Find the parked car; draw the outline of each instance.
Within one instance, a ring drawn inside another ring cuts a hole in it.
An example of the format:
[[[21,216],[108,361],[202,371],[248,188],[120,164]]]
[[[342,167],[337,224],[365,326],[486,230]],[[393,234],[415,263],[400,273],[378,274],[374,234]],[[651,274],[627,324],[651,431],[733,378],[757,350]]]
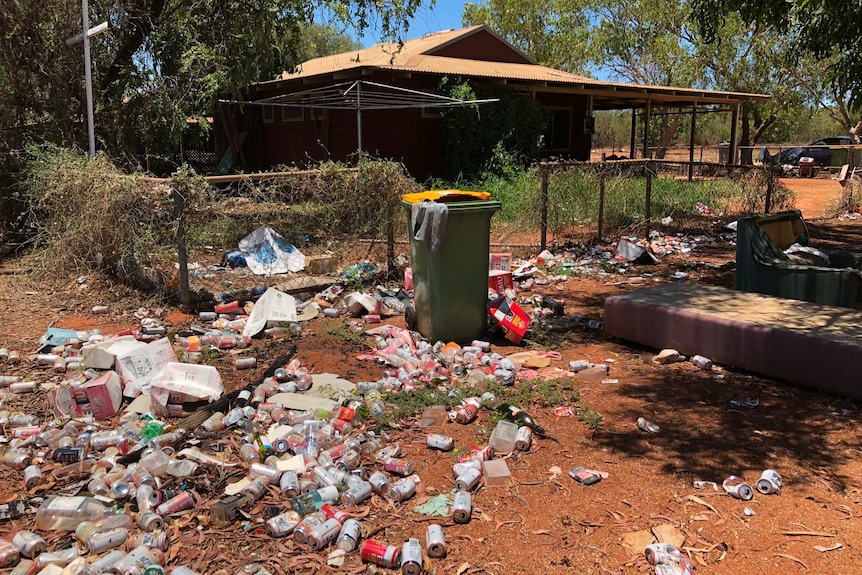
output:
[[[805,147],[795,147],[782,149],[779,154],[770,157],[769,162],[776,166],[787,165],[798,165],[800,157],[809,157],[814,159],[814,164],[818,166],[830,166],[832,158],[832,151],[828,146],[845,146],[853,144],[852,139],[848,136],[835,136],[818,140]]]

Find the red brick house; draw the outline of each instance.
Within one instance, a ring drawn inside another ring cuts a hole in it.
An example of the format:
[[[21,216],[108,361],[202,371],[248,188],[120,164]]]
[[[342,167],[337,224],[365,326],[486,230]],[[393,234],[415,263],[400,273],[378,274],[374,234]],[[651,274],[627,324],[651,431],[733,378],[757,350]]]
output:
[[[648,119],[651,106],[690,107],[694,110],[721,104],[733,110],[734,121],[742,100],[763,100],[769,96],[600,81],[542,66],[485,26],[440,32],[405,41],[402,46],[386,44],[306,61],[293,73],[284,72],[275,80],[248,86],[246,104],[230,106],[229,122],[234,135],[227,139],[236,144],[243,140],[241,158],[245,170],[265,170],[281,164],[302,166],[312,161],[328,159],[349,162],[357,150],[361,132],[361,149],[373,155],[402,161],[414,177],[424,178],[440,164],[441,118],[435,109],[409,106],[362,106],[360,131],[356,110],[326,106],[339,91],[349,90],[350,84],[358,80],[420,92],[434,93],[443,77],[483,80],[528,93],[550,113],[551,121],[544,145],[549,154],[581,160],[590,159],[593,110],[608,109],[633,109],[633,128],[637,110]],[[636,149],[632,130],[632,153]]]

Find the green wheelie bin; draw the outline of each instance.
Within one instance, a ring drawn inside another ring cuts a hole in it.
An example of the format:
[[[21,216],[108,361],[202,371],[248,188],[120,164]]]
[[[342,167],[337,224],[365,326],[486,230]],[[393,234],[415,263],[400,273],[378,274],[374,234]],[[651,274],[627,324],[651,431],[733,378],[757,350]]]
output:
[[[487,315],[490,224],[492,215],[501,209],[501,202],[493,201],[487,192],[463,192],[458,189],[405,195],[402,202],[407,212],[414,290],[415,328],[430,341],[465,342],[483,337],[487,329]],[[445,231],[436,254],[425,239],[417,239],[414,227],[414,205],[424,199],[445,203],[448,209],[446,216]]]

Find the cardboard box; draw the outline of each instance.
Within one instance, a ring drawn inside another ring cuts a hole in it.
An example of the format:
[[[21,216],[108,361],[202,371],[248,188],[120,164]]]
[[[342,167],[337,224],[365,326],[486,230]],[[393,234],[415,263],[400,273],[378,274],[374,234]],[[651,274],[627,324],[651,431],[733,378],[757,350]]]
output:
[[[82,364],[84,368],[92,368],[100,370],[114,369],[117,355],[121,355],[143,344],[131,336],[123,336],[94,344],[86,344],[81,348]]]
[[[506,289],[514,289],[513,277],[511,271],[491,270],[489,273],[489,288],[498,294],[503,294]]]
[[[166,365],[177,362],[176,354],[168,338],[161,338],[149,343],[137,342],[116,355],[116,369],[124,386],[124,395],[128,397],[135,397],[140,393],[149,393],[151,384],[156,376],[160,374]]]
[[[502,296],[490,302],[487,305],[488,312],[495,324],[499,326],[504,332],[505,338],[515,344],[519,343],[526,333],[531,323],[531,318],[516,302],[504,296]]]
[[[154,415],[161,417],[173,416],[168,405],[181,405],[186,403],[211,402],[219,398],[223,394],[224,390],[221,378],[217,370],[211,366],[181,363],[168,363],[153,380],[150,391],[151,399],[151,409]]]
[[[50,390],[49,399],[55,417],[59,419],[65,417],[75,418],[91,415],[97,420],[103,420],[115,414],[118,410],[122,402],[122,386],[118,374],[113,371],[109,371],[101,377],[78,387],[65,386]]]
[[[489,253],[489,270],[497,270],[510,271],[511,267],[512,255],[511,253]]]
[[[305,265],[305,272],[309,274],[318,275],[328,275],[336,272],[338,268],[338,263],[336,257],[333,255],[317,255],[313,256],[306,256]]]

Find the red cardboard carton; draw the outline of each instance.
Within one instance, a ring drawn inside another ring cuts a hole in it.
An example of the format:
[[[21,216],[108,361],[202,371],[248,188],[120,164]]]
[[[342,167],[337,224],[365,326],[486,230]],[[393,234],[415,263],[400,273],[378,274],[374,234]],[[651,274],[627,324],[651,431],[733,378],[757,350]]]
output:
[[[526,333],[531,322],[530,316],[514,301],[504,296],[502,296],[488,303],[488,312],[494,322],[503,329],[506,338],[513,343],[519,343]]]

